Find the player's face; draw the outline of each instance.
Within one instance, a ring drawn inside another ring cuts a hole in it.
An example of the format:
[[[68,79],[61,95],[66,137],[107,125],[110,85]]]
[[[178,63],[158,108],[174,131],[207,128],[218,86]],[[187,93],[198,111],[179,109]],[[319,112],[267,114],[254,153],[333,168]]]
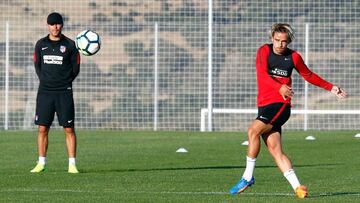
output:
[[[53,38],[59,38],[61,35],[62,26],[64,25],[60,24],[51,24],[53,25],[48,24],[48,28],[51,40]]]
[[[287,33],[279,32],[275,32],[272,38],[273,45],[273,49],[274,53],[281,55],[282,54],[285,52],[289,43],[288,42],[288,35]]]

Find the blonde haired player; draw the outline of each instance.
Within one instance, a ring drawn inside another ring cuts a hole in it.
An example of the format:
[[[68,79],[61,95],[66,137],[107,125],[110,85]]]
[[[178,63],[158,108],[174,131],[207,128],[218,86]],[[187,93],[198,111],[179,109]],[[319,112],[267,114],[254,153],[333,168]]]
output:
[[[334,94],[339,98],[343,98],[347,97],[347,93],[341,88],[330,83],[320,77],[309,69],[305,64],[299,53],[287,47],[294,40],[294,32],[290,25],[278,23],[273,25],[270,30],[270,38],[273,44],[265,44],[258,49],[256,59],[256,67],[258,90],[257,104],[258,108],[258,116],[250,125],[248,129],[248,139],[249,143],[246,160],[246,168],[240,181],[230,189],[230,194],[237,194],[242,192],[255,183],[253,175],[256,159],[260,150],[260,137],[262,137],[269,151],[283,175],[289,182],[298,198],[306,198],[308,194],[307,186],[301,185],[296,175],[290,160],[283,151],[281,139],[281,127],[287,121],[290,116],[291,99],[293,95],[291,75],[294,69],[307,81],[314,85],[322,88]]]

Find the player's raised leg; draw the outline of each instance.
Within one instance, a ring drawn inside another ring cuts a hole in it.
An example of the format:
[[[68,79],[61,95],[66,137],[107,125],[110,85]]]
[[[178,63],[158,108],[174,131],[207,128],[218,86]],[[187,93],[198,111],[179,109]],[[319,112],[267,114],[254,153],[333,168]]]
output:
[[[262,137],[269,151],[280,170],[291,185],[295,193],[298,198],[303,198],[307,197],[308,193],[306,186],[301,185],[293,169],[292,164],[290,160],[287,156],[282,150],[281,135],[280,133],[275,131],[271,131],[271,132],[264,134]]]
[[[250,126],[248,130],[248,140],[249,142],[247,155],[246,160],[246,167],[243,175],[241,179],[230,189],[230,193],[233,194],[237,194],[242,192],[246,190],[247,188],[255,183],[255,178],[254,180],[253,173],[255,168],[256,158],[258,156],[260,149],[260,135],[272,129],[272,125],[268,124],[266,124],[263,122],[259,120],[255,120]]]

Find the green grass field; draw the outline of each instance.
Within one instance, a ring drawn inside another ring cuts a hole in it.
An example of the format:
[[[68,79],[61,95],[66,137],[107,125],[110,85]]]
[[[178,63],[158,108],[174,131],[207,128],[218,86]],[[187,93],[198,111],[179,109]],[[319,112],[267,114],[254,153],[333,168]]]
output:
[[[0,202],[278,202],[302,201],[295,198],[290,186],[274,164],[263,144],[255,172],[256,184],[240,195],[234,196],[228,194],[229,188],[238,181],[244,170],[246,147],[240,144],[246,139],[245,133],[150,132],[92,131],[78,131],[78,149],[77,164],[81,174],[68,174],[66,150],[64,136],[62,131],[50,131],[47,171],[40,174],[32,174],[28,172],[35,166],[37,158],[36,145],[36,131],[0,131],[0,148],[1,152],[0,173]],[[360,139],[353,136],[358,132],[352,131],[336,131],[318,132],[284,132],[283,143],[285,151],[293,161],[294,167],[301,182],[309,187],[310,197],[304,201],[319,202],[360,202]],[[318,139],[314,141],[306,141],[305,136],[312,134]],[[188,153],[178,153],[174,152],[181,147],[187,148]]]

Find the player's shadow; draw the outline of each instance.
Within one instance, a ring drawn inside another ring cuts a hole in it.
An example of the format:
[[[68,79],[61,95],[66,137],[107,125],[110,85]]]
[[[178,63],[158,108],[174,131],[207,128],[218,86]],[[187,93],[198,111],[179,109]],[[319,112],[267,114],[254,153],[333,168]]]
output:
[[[330,193],[323,193],[317,194],[315,193],[310,195],[309,198],[315,198],[324,197],[339,196],[359,196],[360,198],[360,192],[334,192]]]
[[[191,167],[174,167],[154,168],[138,168],[118,169],[96,169],[84,170],[80,172],[83,173],[98,173],[119,172],[137,172],[156,171],[173,171],[180,170],[178,171],[185,170],[210,170],[208,169],[214,170],[235,169],[242,169],[246,167],[244,166],[195,166]],[[295,165],[293,166],[297,168],[306,167],[322,167],[339,165],[341,164],[336,164],[332,163],[330,164],[320,164],[300,165]],[[273,165],[260,165],[255,168],[277,168],[277,166]]]
[[[94,169],[95,170],[89,169],[91,170],[84,170],[80,172],[83,173],[98,173],[117,172],[138,172],[157,171],[163,171],[190,170],[205,170],[210,169],[214,170],[219,169],[223,170],[224,169],[228,169],[243,168],[245,167],[233,166],[201,166],[197,167],[181,167],[155,168],[141,168],[117,169],[102,169],[98,170]]]

